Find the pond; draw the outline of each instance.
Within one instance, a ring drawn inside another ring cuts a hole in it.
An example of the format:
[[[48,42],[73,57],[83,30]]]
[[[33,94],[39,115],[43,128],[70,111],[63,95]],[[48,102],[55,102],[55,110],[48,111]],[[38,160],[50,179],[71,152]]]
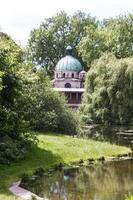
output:
[[[108,141],[112,143],[118,144],[119,145],[123,145],[132,147],[133,145],[133,126],[109,126],[95,125],[97,126],[93,125],[85,128],[85,130],[83,130],[83,134],[82,137],[96,139],[94,140],[104,141]]]
[[[49,173],[39,177],[32,177],[30,181],[25,188],[31,191],[41,197],[45,197],[49,200],[124,200],[129,193],[133,194],[133,160],[127,160],[125,161],[116,161],[100,163],[91,165],[87,167],[70,168],[70,169],[66,168]],[[120,126],[113,126],[109,127],[101,126],[91,126],[86,128],[84,136],[86,138],[91,138],[102,141],[109,141],[112,143],[129,146],[132,147],[133,143],[133,127],[129,126],[124,127]]]
[[[127,160],[125,161],[120,161],[106,162],[103,164],[98,164],[85,167],[65,169],[48,174],[50,175],[45,175],[38,178],[29,185],[27,189],[37,194],[38,196],[47,198],[49,200],[124,200],[129,193],[133,193],[133,160]]]

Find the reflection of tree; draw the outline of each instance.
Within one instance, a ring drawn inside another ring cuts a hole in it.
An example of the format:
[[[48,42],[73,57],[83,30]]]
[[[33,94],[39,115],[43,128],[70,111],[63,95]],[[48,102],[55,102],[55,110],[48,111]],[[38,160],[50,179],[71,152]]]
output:
[[[86,138],[92,138],[96,140],[103,141],[108,141],[112,143],[121,144],[125,144],[125,142],[124,138],[118,136],[116,133],[121,132],[123,132],[127,130],[133,130],[133,126],[106,126],[101,125],[94,127],[93,126],[87,129],[86,130],[84,136]]]
[[[70,169],[62,171],[53,172],[53,174],[45,176],[37,180],[36,184],[34,183],[35,189],[31,190],[36,193],[40,196],[48,198],[50,200],[96,200],[94,199],[103,200],[111,200],[109,199],[118,200],[123,200],[123,198],[129,191],[133,191],[133,183],[132,185],[133,177],[133,165],[132,161],[122,161],[118,162],[106,163],[104,165],[100,164],[87,167],[83,167],[75,169]]]
[[[133,180],[133,171],[131,163],[126,161],[127,162],[120,163],[122,162],[114,162],[110,164],[109,163],[104,165],[99,165],[81,169],[79,174],[77,178],[79,183],[81,184],[77,184],[79,188],[79,185],[83,190],[81,195],[85,194],[87,200],[99,199],[102,200],[109,200],[111,199],[116,200],[120,199],[121,200],[124,195],[131,189],[133,190],[132,182]],[[84,199],[82,195],[81,200],[82,199]]]

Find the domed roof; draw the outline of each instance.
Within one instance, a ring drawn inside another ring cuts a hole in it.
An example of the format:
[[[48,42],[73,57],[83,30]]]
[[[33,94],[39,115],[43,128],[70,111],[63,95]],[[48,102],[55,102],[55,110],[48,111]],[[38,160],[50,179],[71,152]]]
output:
[[[70,46],[69,45],[66,49],[66,56],[64,57],[60,60],[59,61],[56,66],[56,71],[75,71],[79,72],[82,71],[82,67],[79,61],[71,55],[72,47]]]

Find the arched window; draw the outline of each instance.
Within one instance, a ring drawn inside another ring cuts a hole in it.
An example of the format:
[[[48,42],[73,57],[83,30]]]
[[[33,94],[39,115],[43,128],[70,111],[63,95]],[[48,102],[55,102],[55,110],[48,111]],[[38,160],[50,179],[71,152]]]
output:
[[[74,73],[72,73],[72,78],[74,78]]]
[[[65,86],[65,88],[71,88],[71,84],[70,83],[66,83]]]
[[[63,78],[65,78],[65,73],[63,73]]]

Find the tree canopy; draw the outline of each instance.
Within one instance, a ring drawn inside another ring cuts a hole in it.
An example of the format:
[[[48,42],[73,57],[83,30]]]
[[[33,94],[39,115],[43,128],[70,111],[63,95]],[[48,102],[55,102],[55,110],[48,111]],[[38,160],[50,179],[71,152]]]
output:
[[[82,38],[81,42],[79,44],[79,51],[82,58],[82,59],[90,65],[95,59],[100,58],[101,55],[105,52],[111,53],[115,55],[118,58],[123,58],[133,56],[133,17],[132,13],[127,15],[122,15],[114,18],[106,19],[103,20],[96,29],[91,29],[88,27],[86,27],[86,36]]]
[[[133,55],[133,14],[121,15],[114,18],[106,19],[99,21],[95,18],[87,14],[77,11],[74,15],[70,16],[63,12],[60,13],[50,18],[46,18],[39,28],[32,30],[29,40],[28,47],[28,57],[37,65],[42,65],[50,75],[53,71],[58,61],[64,54],[66,46],[70,44],[74,47],[75,51],[75,55],[80,61],[84,68],[88,71],[87,65],[89,68],[92,62],[96,59],[100,57],[104,52],[110,52],[118,58],[123,58],[128,57]]]
[[[91,17],[91,16],[81,12],[77,12],[73,15],[72,16],[68,16],[65,12],[62,12],[50,18],[46,18],[39,28],[32,30],[30,36],[28,48],[28,56],[36,65],[40,65],[44,67],[47,71],[47,72],[51,74],[53,72],[56,65],[60,58],[64,55],[65,51],[65,48],[70,44],[74,47],[75,51],[75,54],[84,65],[84,66],[87,64],[83,63],[81,56],[78,53],[77,47],[81,40],[86,34],[86,30],[85,27],[87,26],[94,29],[97,27],[97,23],[96,19]]]
[[[29,140],[25,141],[25,136],[21,136],[25,131],[27,126],[25,121],[24,118],[24,114],[19,104],[19,99],[21,98],[21,94],[22,86],[21,81],[17,73],[19,69],[22,62],[23,54],[22,49],[7,35],[1,32],[0,35],[0,81],[0,135],[0,163],[9,163],[15,160],[22,158],[26,152],[26,150],[28,146],[28,141]]]
[[[29,71],[25,72],[25,70],[23,76],[25,76],[26,74],[27,82],[24,86],[23,95],[26,100],[27,105],[26,103],[24,106],[28,122],[30,123],[30,127],[34,130],[49,131],[57,132],[62,134],[64,133],[72,135],[77,133],[77,120],[74,114],[71,110],[66,104],[66,101],[64,96],[53,90],[51,83],[48,77],[43,69],[42,69],[35,73],[36,74],[31,74]]]
[[[30,130],[49,130],[64,133],[73,134],[77,132],[78,122],[75,116],[66,105],[65,98],[56,92],[52,90],[51,83],[47,75],[53,74],[55,66],[59,59],[64,55],[65,49],[68,44],[72,45],[75,49],[75,56],[77,57],[88,72],[86,78],[85,87],[85,91],[82,104],[79,111],[83,122],[88,123],[123,124],[132,124],[133,114],[132,108],[133,106],[133,69],[132,65],[133,61],[133,14],[123,15],[110,19],[106,19],[101,22],[87,14],[81,12],[77,12],[71,16],[67,15],[64,11],[52,17],[45,19],[38,29],[32,29],[27,50],[27,61],[32,61],[32,65],[24,61],[24,52],[7,34],[0,32],[0,163],[9,163],[22,158],[27,151],[29,146],[32,134],[26,134]],[[40,70],[35,73],[33,69],[33,65],[39,65],[45,68]],[[89,68],[87,70],[87,64]]]
[[[133,105],[133,69],[132,65],[133,61],[133,58],[117,59],[114,55],[108,54],[104,54],[101,58],[94,62],[91,68],[88,72],[85,85],[86,90],[84,94],[83,103],[80,108],[80,112],[82,115],[82,120],[86,123],[92,123],[113,124],[133,124],[133,113],[132,109]]]
[[[7,35],[3,33],[0,33],[0,163],[8,164],[19,159],[22,159],[31,146],[31,141],[34,142],[34,138],[31,130],[45,130],[57,131],[61,133],[71,134],[76,133],[76,118],[67,106],[66,107],[65,99],[56,92],[54,92],[50,83],[44,72],[39,71],[34,73],[31,66],[23,61],[23,52],[21,48]]]

